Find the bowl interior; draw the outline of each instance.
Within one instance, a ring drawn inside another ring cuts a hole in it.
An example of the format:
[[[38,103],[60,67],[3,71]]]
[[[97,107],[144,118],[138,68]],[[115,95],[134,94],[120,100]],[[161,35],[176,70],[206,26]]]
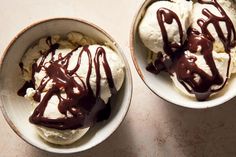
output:
[[[167,74],[163,72],[157,75],[155,75],[151,73],[146,70],[147,62],[147,48],[144,47],[143,43],[142,43],[138,33],[138,29],[139,23],[143,16],[146,10],[146,8],[155,0],[146,0],[142,5],[135,16],[131,32],[130,43],[132,57],[137,71],[144,82],[153,92],[162,98],[170,102],[184,107],[200,109],[205,108],[207,108],[219,105],[229,100],[235,96],[236,92],[236,82],[235,77],[231,77],[224,89],[220,92],[219,93],[212,96],[207,101],[201,102],[198,101],[194,98],[187,96],[183,94],[178,91],[173,84],[171,79],[170,78]]]
[[[63,153],[70,153],[79,152],[90,148],[100,143],[113,133],[122,121],[126,114],[129,106],[132,92],[132,86],[130,70],[126,60],[118,45],[113,40],[113,39],[100,29],[93,25],[81,20],[62,18],[57,19],[52,19],[37,23],[25,29],[13,40],[7,49],[2,59],[0,74],[0,98],[2,105],[2,110],[7,121],[17,134],[29,143],[39,148],[50,152]],[[21,77],[21,72],[18,65],[23,55],[29,46],[34,42],[45,36],[57,34],[62,35],[62,36],[72,31],[80,32],[101,42],[107,42],[120,56],[126,66],[126,76],[122,87],[118,94],[112,101],[113,108],[109,120],[95,124],[95,127],[91,128],[87,134],[77,142],[71,145],[65,146],[58,146],[49,144],[43,141],[36,133],[33,125],[29,123],[28,119],[33,108],[30,102],[19,96],[17,94],[18,89],[22,86],[24,82]]]

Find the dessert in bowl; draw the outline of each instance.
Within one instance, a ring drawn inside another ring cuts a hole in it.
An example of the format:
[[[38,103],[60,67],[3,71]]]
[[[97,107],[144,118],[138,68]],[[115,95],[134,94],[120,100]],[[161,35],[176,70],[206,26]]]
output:
[[[27,142],[39,148],[50,152],[63,153],[70,153],[79,152],[90,148],[100,143],[110,136],[118,127],[124,118],[128,110],[132,92],[132,84],[130,71],[126,60],[121,50],[115,41],[106,33],[96,26],[85,21],[81,20],[66,18],[56,18],[39,22],[30,26],[21,32],[10,44],[3,55],[1,62],[0,80],[1,90],[1,100],[2,110],[6,119],[15,132]]]
[[[164,99],[170,102],[181,106],[193,108],[206,108],[220,105],[235,96],[235,82],[234,78],[235,68],[236,39],[235,28],[236,24],[235,9],[235,1],[211,0],[184,1],[179,0],[163,1],[153,1],[149,0],[144,2],[137,14],[134,20],[131,34],[130,45],[134,64],[140,76],[149,88],[155,93]]]

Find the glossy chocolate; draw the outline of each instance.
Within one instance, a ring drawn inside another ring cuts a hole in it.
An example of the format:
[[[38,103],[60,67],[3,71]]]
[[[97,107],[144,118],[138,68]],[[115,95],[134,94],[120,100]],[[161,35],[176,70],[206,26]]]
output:
[[[100,97],[100,91],[101,93],[100,84],[101,77],[100,70],[100,64],[104,69],[110,90],[113,95],[117,93],[113,80],[112,74],[106,56],[106,52],[102,47],[98,47],[95,52],[90,52],[89,46],[83,46],[80,52],[77,48],[62,57],[60,53],[57,60],[54,53],[58,49],[59,45],[58,43],[52,44],[50,36],[46,41],[50,48],[41,58],[40,62],[33,64],[32,69],[33,69],[32,82],[35,83],[34,77],[34,73],[38,73],[43,69],[47,74],[42,80],[33,97],[35,101],[39,102],[33,113],[29,119],[31,123],[51,128],[60,129],[60,130],[71,129],[83,128],[92,126],[95,122],[103,120],[108,118],[110,114],[111,110],[110,101],[106,104]],[[60,118],[55,119],[51,119],[43,116],[49,101],[52,97],[56,97],[59,101],[58,105],[58,109],[60,113],[65,116]],[[81,60],[84,53],[88,58],[88,63],[87,76],[84,82],[76,73],[79,68],[83,68],[81,64]],[[90,84],[90,79],[92,68],[93,64],[94,64],[96,75],[96,90],[97,91],[93,92]],[[79,53],[76,66],[72,69],[68,71],[68,66],[71,61],[73,53]],[[50,81],[54,82],[52,86],[43,96],[42,94],[46,84]],[[50,57],[50,61],[46,62],[46,57]],[[92,57],[91,53],[95,53],[95,57]]]

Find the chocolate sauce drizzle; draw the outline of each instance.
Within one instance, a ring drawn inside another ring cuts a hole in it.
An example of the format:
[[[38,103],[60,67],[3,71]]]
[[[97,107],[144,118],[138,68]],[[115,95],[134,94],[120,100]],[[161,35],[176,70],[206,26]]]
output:
[[[180,20],[179,19],[177,15],[172,11],[166,8],[160,8],[157,12],[157,18],[161,31],[164,44],[163,47],[165,53],[170,56],[174,53],[175,50],[181,48],[183,39],[183,31]],[[178,26],[179,33],[180,39],[180,43],[170,43],[168,39],[168,35],[167,31],[165,27],[165,23],[168,24],[172,24],[174,20],[176,22]]]
[[[156,14],[158,23],[162,34],[164,45],[163,44],[164,55],[159,55],[155,62],[149,64],[146,69],[151,72],[157,74],[161,71],[168,71],[172,76],[174,72],[175,73],[179,82],[183,85],[188,92],[195,95],[197,100],[202,101],[207,99],[211,94],[220,90],[223,88],[228,80],[229,76],[230,63],[231,61],[230,49],[236,46],[236,36],[235,29],[232,22],[224,10],[219,4],[216,0],[204,1],[206,0],[198,0],[199,3],[203,4],[207,4],[211,5],[217,9],[222,16],[218,16],[214,15],[211,11],[206,8],[202,9],[202,14],[208,18],[206,19],[198,19],[197,24],[201,27],[201,32],[191,27],[187,30],[187,38],[183,43],[183,31],[181,23],[177,15],[172,11],[166,8],[162,8],[158,9]],[[208,28],[211,23],[214,27],[220,40],[224,46],[224,48],[229,57],[226,76],[225,81],[220,74],[218,70],[214,61],[212,53],[213,49],[213,45],[215,41]],[[174,20],[177,23],[180,37],[179,43],[170,43],[166,29],[164,24],[172,24]],[[197,58],[195,56],[184,53],[187,49],[192,53],[196,53],[201,46],[200,52],[204,59],[206,63],[209,67],[212,74],[211,76],[203,70],[197,66],[196,62]],[[227,33],[226,31],[225,35],[220,25],[220,23],[224,23],[227,29]],[[219,88],[211,88],[214,86]]]
[[[109,117],[111,110],[110,101],[106,104],[100,97],[100,91],[101,93],[100,84],[101,77],[100,72],[100,63],[103,66],[107,79],[110,90],[113,95],[117,93],[113,80],[112,74],[106,56],[106,52],[102,47],[98,47],[95,52],[90,52],[89,46],[83,46],[81,51],[77,52],[78,48],[74,49],[63,57],[59,53],[58,59],[55,59],[55,52],[59,47],[59,43],[52,44],[50,36],[46,41],[50,48],[42,57],[41,61],[37,64],[33,64],[32,69],[33,69],[32,82],[35,83],[34,74],[39,72],[44,69],[47,75],[44,77],[36,91],[35,95],[33,97],[35,101],[40,102],[29,119],[31,123],[61,130],[83,128],[92,126],[95,122],[107,119]],[[59,112],[64,115],[64,117],[55,119],[50,119],[43,116],[45,110],[47,106],[49,101],[55,95],[59,101],[58,108]],[[81,64],[82,55],[84,58],[84,53],[88,59],[88,70],[86,78],[84,82],[76,72],[79,68],[83,68]],[[96,90],[94,94],[90,84],[90,78],[92,70],[92,64],[94,64],[96,75]],[[68,70],[69,63],[72,58],[73,53],[79,53],[76,66],[72,69]],[[50,80],[53,82],[53,86],[48,90],[44,96],[42,96],[43,91],[45,87]],[[44,61],[48,56],[52,56],[49,62]],[[95,57],[93,59],[91,53],[95,53]],[[62,96],[63,92],[66,96]],[[70,115],[67,115],[69,111]]]

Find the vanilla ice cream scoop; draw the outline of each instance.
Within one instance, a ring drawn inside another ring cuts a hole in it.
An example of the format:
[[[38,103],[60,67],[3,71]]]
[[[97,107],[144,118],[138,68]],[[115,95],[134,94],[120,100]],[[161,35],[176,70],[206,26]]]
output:
[[[92,45],[88,46],[87,51],[88,49],[91,53],[92,62],[91,65],[91,72],[89,80],[90,85],[95,95],[96,87],[96,83],[97,77],[95,65],[94,60],[96,53],[96,51],[100,48],[104,51],[106,52],[106,59],[108,63],[111,70],[111,74],[114,82],[115,88],[119,90],[123,82],[124,78],[124,65],[117,54],[113,50],[106,46],[98,45],[94,44],[96,45]],[[78,63],[78,58],[80,58],[80,65],[84,67],[83,68],[79,68],[76,70],[74,75],[76,75],[80,77],[77,81],[77,77],[75,81],[81,82],[82,79],[85,83],[88,74],[88,70],[90,65],[90,61],[88,55],[84,52],[81,57],[79,56],[83,50],[83,47],[81,47],[76,50],[75,50],[70,57],[71,58],[68,64],[68,70],[72,70]],[[100,94],[101,100],[102,98],[105,103],[107,103],[109,98],[111,97],[111,93],[109,87],[108,81],[105,70],[102,63],[101,62],[99,66],[100,72]],[[40,72],[35,72],[34,76],[35,82],[35,87],[38,88],[44,79],[47,78],[47,73],[43,68]],[[55,52],[54,59],[57,60],[61,57],[65,57],[70,52],[74,50],[71,49],[57,49]],[[53,85],[53,81],[49,80],[45,86],[46,87],[42,90],[44,91],[48,91]],[[44,63],[46,64],[50,64],[50,62],[51,56],[49,55],[44,59]],[[37,63],[38,65],[42,61],[43,57],[42,57],[38,59]],[[75,88],[74,90],[76,91],[80,90]]]
[[[173,1],[162,1],[154,2],[147,10],[139,26],[139,33],[144,45],[154,53],[159,53],[156,55],[152,55],[151,60],[146,69],[151,72],[157,74],[161,71],[167,71],[172,79],[175,85],[179,90],[187,95],[195,96],[197,100],[202,101],[208,99],[213,94],[215,94],[222,90],[227,83],[232,73],[235,72],[236,34],[235,27],[236,18],[234,5],[236,4],[232,1],[214,0],[198,0],[191,2],[177,0]],[[186,17],[180,14],[182,12],[186,12]],[[190,22],[186,25],[186,21]],[[187,38],[183,38],[185,34]],[[147,27],[151,24],[152,27]],[[153,38],[153,40],[147,40]]]
[[[160,24],[157,19],[158,13],[157,11],[160,10],[159,14],[163,19],[163,20],[167,22],[163,25],[167,33],[168,34],[167,39],[171,44],[181,45],[186,37],[186,32],[191,23],[190,22],[190,16],[192,8],[192,3],[191,1],[187,1],[181,0],[182,1],[177,1],[173,2],[169,1],[158,1],[151,4],[147,9],[142,20],[141,21],[139,27],[139,34],[142,41],[146,47],[150,49],[153,53],[163,52],[164,39],[163,39],[161,27],[159,27]],[[176,19],[176,17],[169,19],[165,17],[165,13],[169,14],[173,11],[177,17]]]
[[[200,32],[206,34],[206,30],[210,31],[207,33],[209,37],[210,38],[214,39],[216,43],[214,44],[221,44],[222,37],[219,36],[219,31],[217,31],[213,23],[211,21],[207,26],[207,28],[203,28],[202,25],[205,21],[207,21],[211,18],[211,14],[215,16],[220,17],[225,16],[221,14],[224,13],[232,22],[232,26],[229,27],[235,27],[236,23],[236,13],[235,15],[236,9],[235,2],[234,2],[231,0],[218,0],[214,2],[218,4],[218,6],[214,5],[211,3],[207,3],[201,0],[194,3],[192,12],[191,17],[191,21],[193,29],[194,28]],[[219,26],[224,36],[227,37],[228,33],[228,29],[226,23],[222,19],[221,17],[221,21],[219,17]]]
[[[45,51],[36,52],[41,54],[41,56],[33,55],[28,50],[26,55],[31,54],[32,57],[26,56],[23,57],[23,72],[32,75],[31,81],[31,87],[27,88],[25,96],[27,99],[31,100],[35,108],[30,118],[30,122],[36,125],[39,134],[42,138],[51,143],[63,145],[73,143],[83,136],[96,122],[104,120],[108,118],[111,111],[110,100],[111,96],[116,94],[121,87],[125,77],[124,70],[124,64],[116,52],[107,46],[95,44],[87,46],[78,34],[70,34],[68,37],[68,41],[60,40],[54,41],[54,38],[50,37],[43,40],[48,46]],[[83,44],[75,40],[80,38]],[[37,62],[29,61],[31,59],[36,60],[37,57]],[[33,49],[32,53],[36,53],[35,49]],[[32,62],[31,68],[28,68],[31,62]],[[89,40],[89,42],[94,42],[93,40]],[[29,76],[24,79],[28,80]],[[83,39],[87,40],[90,38],[85,38]],[[78,45],[85,45],[83,46],[76,46]],[[29,60],[24,62],[28,58]]]
[[[223,82],[218,85],[216,84],[211,85],[211,87],[207,87],[207,85],[205,85],[205,87],[210,89],[211,90],[218,90],[222,87],[223,83],[224,82],[228,79],[227,74],[227,68],[229,68],[229,56],[227,53],[218,53],[214,51],[213,50],[212,55],[213,57],[215,62],[216,68],[219,70],[222,77]],[[186,50],[185,55],[193,58],[197,58],[195,63],[197,67],[203,71],[210,76],[213,76],[212,72],[209,66],[206,62],[203,55],[196,54],[189,52],[191,51],[187,51]],[[191,92],[188,91],[178,79],[178,77],[175,72],[172,76],[171,74],[171,78],[176,88],[182,92],[183,93],[189,96],[193,96]],[[236,63],[235,60],[234,61],[230,61],[230,65],[229,74],[236,73],[232,70],[235,70],[235,65],[232,65]],[[193,77],[196,82],[202,81],[201,80],[202,78],[196,73]],[[235,58],[235,56],[235,54],[229,54],[234,56],[231,56],[231,58]],[[189,88],[191,91],[191,86],[186,87]],[[191,71],[190,69],[189,72]],[[200,94],[200,91],[199,92]]]

